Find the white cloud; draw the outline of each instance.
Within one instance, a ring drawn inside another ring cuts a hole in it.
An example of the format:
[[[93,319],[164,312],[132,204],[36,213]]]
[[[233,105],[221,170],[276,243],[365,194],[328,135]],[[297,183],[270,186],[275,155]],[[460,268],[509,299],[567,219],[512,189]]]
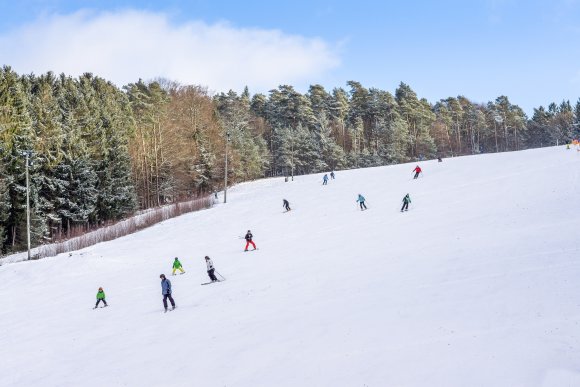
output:
[[[209,24],[198,21],[174,25],[167,15],[131,10],[112,13],[94,13],[82,11],[67,15],[54,15],[44,18],[0,36],[0,64],[10,65],[18,73],[43,73],[47,71],[76,76],[88,71],[121,85],[147,78],[163,77],[186,84],[199,84],[216,91],[239,90],[247,84],[253,91],[266,91],[281,84],[316,83],[324,73],[340,64],[337,48],[321,39],[286,34],[280,31],[251,28],[237,28],[227,23]]]

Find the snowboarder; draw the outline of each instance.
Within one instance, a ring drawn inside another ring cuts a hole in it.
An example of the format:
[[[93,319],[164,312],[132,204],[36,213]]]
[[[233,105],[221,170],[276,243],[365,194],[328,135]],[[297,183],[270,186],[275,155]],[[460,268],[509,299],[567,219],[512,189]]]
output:
[[[205,259],[207,267],[207,272],[212,282],[217,282],[219,281],[215,275],[214,273],[215,269],[213,265],[213,263],[209,256],[205,256]]]
[[[175,257],[175,259],[173,263],[173,270],[172,275],[175,275],[177,270],[180,270],[181,274],[185,273],[181,263],[177,257]]]
[[[252,239],[253,239],[253,236],[250,230],[249,229],[246,235],[245,234],[246,246],[244,251],[248,251],[248,248],[250,244],[253,246],[253,250],[255,250],[257,249],[255,244]]]
[[[167,298],[170,302],[172,306],[173,311],[176,307],[174,300],[172,297],[172,289],[170,280],[166,279],[165,274],[160,274],[162,291],[163,299],[163,303],[165,311],[166,313],[168,310]]]
[[[420,167],[419,166],[418,164],[413,171],[414,172],[415,172],[414,178],[412,179],[417,179],[419,175],[422,171]]]
[[[401,212],[406,211],[408,211],[408,206],[411,201],[409,194],[407,193],[405,197],[404,197],[402,201],[403,201],[403,205],[401,209]]]
[[[358,194],[358,197],[356,201],[357,202],[359,203],[361,210],[366,210],[367,208],[365,204],[365,198],[360,194]]]
[[[289,202],[285,199],[283,199],[283,207],[284,207],[286,211],[290,211],[291,209],[289,205]]]
[[[108,305],[105,299],[105,294],[102,287],[99,287],[98,292],[96,296],[97,301],[94,308],[92,309],[96,309],[102,300],[103,304],[104,302],[104,307],[107,307]]]
[[[323,177],[323,185],[327,185],[328,179],[328,174],[325,174]]]
[[[333,171],[331,171],[330,175],[331,179],[335,179],[335,175]]]

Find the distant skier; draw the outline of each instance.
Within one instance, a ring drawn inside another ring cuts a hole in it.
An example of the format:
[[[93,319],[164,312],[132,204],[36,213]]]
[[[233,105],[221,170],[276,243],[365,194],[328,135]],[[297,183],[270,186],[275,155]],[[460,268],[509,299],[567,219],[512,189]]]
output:
[[[442,157],[438,157],[438,162],[442,162]]]
[[[403,201],[403,205],[401,209],[401,212],[406,211],[408,211],[408,206],[411,201],[409,194],[407,193],[405,197],[404,197],[402,201]]]
[[[172,297],[172,289],[170,280],[166,279],[165,274],[160,274],[162,291],[163,299],[163,303],[165,311],[166,313],[168,310],[167,298],[170,302],[172,306],[173,311],[176,307],[174,300]]]
[[[181,274],[185,273],[184,269],[183,268],[181,263],[177,257],[175,257],[175,259],[173,263],[173,270],[172,275],[175,275],[176,271],[179,270],[180,270]]]
[[[357,202],[359,203],[361,210],[366,210],[367,208],[365,204],[365,198],[360,194],[358,194],[358,197],[356,201]]]
[[[98,292],[96,296],[97,301],[94,308],[92,309],[96,309],[102,300],[103,304],[104,302],[104,307],[107,307],[108,305],[105,299],[105,294],[102,287],[99,287]]]
[[[219,281],[215,275],[214,273],[215,269],[213,265],[213,263],[209,256],[205,256],[205,259],[207,267],[207,272],[212,282],[217,282]]]
[[[323,185],[327,185],[328,179],[328,174],[325,174],[323,177]]]
[[[253,236],[250,230],[249,229],[245,236],[246,244],[245,250],[243,251],[248,251],[249,244],[253,246],[253,250],[255,250],[257,249],[255,244],[253,241]]]
[[[285,199],[283,199],[283,207],[284,207],[286,211],[290,211],[291,209],[289,205],[289,202]]]
[[[415,172],[414,178],[412,179],[417,179],[419,175],[422,171],[420,167],[419,166],[418,164],[413,171],[414,172]]]
[[[331,179],[335,179],[335,175],[333,171],[331,171],[330,175]]]

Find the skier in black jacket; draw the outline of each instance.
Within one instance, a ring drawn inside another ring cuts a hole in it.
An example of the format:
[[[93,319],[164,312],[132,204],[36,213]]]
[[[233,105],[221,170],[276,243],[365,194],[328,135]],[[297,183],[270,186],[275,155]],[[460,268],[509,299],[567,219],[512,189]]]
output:
[[[250,230],[249,229],[246,235],[245,234],[245,239],[247,243],[244,251],[248,251],[248,248],[250,244],[253,246],[254,250],[256,250],[257,249],[255,244],[252,239],[253,239],[253,236]]]
[[[284,207],[286,211],[290,211],[291,209],[289,205],[289,202],[285,199],[283,199],[283,207]]]

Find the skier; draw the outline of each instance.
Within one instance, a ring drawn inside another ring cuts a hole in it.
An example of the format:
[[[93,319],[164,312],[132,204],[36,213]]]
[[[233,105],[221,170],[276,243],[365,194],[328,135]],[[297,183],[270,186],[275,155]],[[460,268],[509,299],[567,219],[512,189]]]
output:
[[[365,198],[360,194],[358,194],[358,197],[356,201],[357,203],[358,201],[361,209],[362,210],[360,211],[368,209],[367,208],[365,204]]]
[[[164,274],[160,274],[162,291],[163,299],[163,303],[165,311],[166,313],[168,310],[167,298],[170,302],[172,306],[173,311],[176,307],[174,300],[172,297],[172,291],[171,282],[167,279],[166,278]]]
[[[175,275],[176,271],[179,270],[180,270],[181,274],[185,273],[181,263],[177,257],[175,257],[175,259],[173,263],[173,270],[172,275]]]
[[[215,269],[213,265],[213,263],[209,256],[205,256],[205,259],[207,267],[207,272],[212,282],[219,282],[219,281],[215,275],[214,273]]]
[[[333,171],[331,171],[330,175],[331,179],[335,179],[335,175]]]
[[[103,302],[105,307],[109,306],[108,305],[105,299],[105,294],[102,287],[99,287],[98,292],[96,296],[97,301],[94,308],[92,309],[96,309],[101,301]]]
[[[323,185],[327,185],[328,179],[328,174],[325,174],[323,177]]]
[[[404,197],[402,201],[403,201],[403,205],[401,209],[401,212],[406,211],[408,211],[408,206],[411,201],[409,194],[407,193],[405,197]]]
[[[438,162],[442,162],[442,157],[438,157]]]
[[[290,211],[291,209],[289,205],[289,202],[285,199],[283,199],[283,207],[284,207],[286,211]]]
[[[253,236],[250,230],[249,229],[246,235],[245,234],[245,239],[247,243],[244,251],[248,251],[248,248],[250,244],[253,246],[253,250],[255,250],[257,249],[255,244],[252,239],[253,239]]]
[[[415,171],[414,179],[417,179],[419,175],[422,171],[420,167],[419,166],[418,164],[413,171],[414,173]]]

